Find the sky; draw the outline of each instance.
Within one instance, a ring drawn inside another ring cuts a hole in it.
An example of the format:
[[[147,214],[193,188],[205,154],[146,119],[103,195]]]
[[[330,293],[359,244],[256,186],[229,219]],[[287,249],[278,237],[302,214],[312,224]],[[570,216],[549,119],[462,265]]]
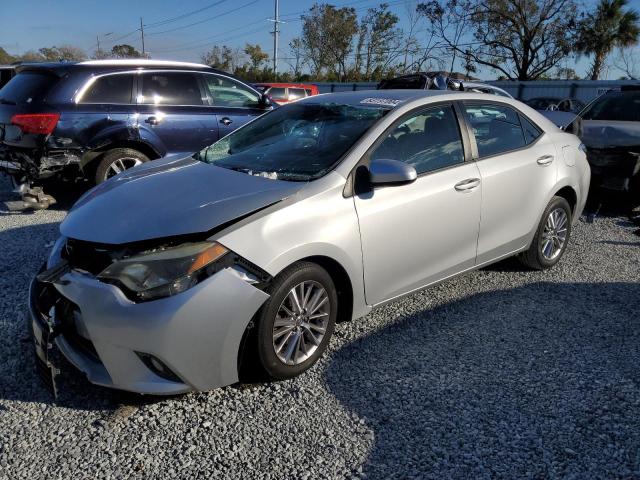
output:
[[[129,43],[141,51],[140,18],[145,26],[145,48],[154,58],[189,61],[200,61],[200,55],[218,43],[240,48],[247,43],[258,44],[271,55],[273,51],[273,24],[275,0],[16,0],[0,0],[0,46],[12,54],[19,54],[46,46],[69,44],[80,47],[92,55],[99,40],[101,49],[110,50],[114,44]],[[280,0],[281,33],[280,38],[280,57],[288,57],[288,43],[299,34],[301,28],[300,15],[311,7],[316,0]],[[386,0],[391,10],[400,17],[400,28],[407,23],[407,9],[416,4],[416,0]],[[335,0],[329,3],[339,6],[352,6],[362,15],[368,8],[379,4],[382,0]],[[583,76],[589,62],[583,58],[574,66],[571,60],[567,66],[573,67]],[[496,78],[494,73],[482,69],[478,75],[485,78]],[[629,0],[630,6],[640,10],[640,0]],[[283,60],[279,65],[280,72],[289,68]],[[615,79],[620,73],[613,71],[609,75]],[[592,4],[596,0],[582,0]]]

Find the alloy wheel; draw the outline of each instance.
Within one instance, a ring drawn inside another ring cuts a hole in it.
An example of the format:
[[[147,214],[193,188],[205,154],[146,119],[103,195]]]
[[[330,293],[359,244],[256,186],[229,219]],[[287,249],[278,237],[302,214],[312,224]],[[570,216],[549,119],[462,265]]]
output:
[[[568,216],[564,208],[556,208],[550,212],[545,224],[542,236],[541,247],[541,253],[546,260],[553,260],[559,256],[562,251],[567,239],[568,227]]]
[[[303,281],[292,288],[282,302],[277,312],[273,327],[273,348],[279,360],[288,365],[297,365],[308,359],[319,347],[325,335],[330,315],[330,303],[328,293],[322,285],[315,281]]]
[[[105,180],[133,167],[142,164],[142,161],[136,158],[130,157],[125,157],[116,160],[110,164],[106,172],[105,176]]]

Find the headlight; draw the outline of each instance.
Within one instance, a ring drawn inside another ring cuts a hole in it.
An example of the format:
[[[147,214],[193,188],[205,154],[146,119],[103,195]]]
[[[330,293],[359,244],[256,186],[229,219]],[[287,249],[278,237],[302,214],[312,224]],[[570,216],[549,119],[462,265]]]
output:
[[[99,274],[98,278],[119,284],[134,294],[137,299],[144,301],[170,296],[185,291],[214,273],[212,268],[217,260],[221,259],[228,251],[225,247],[216,242],[188,243],[180,246],[149,252],[116,261]]]

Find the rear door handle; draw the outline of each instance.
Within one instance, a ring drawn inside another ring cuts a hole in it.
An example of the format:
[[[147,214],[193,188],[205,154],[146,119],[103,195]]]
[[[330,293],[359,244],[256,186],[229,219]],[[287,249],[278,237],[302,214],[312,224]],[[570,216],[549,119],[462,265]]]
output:
[[[540,165],[548,165],[552,163],[554,159],[554,156],[552,155],[543,155],[537,159],[537,163]]]
[[[225,124],[223,125],[227,126],[234,122],[229,118],[227,117],[223,117],[220,121],[220,123]]]
[[[469,192],[477,188],[481,183],[479,178],[470,178],[457,183],[454,187],[456,191],[463,192]]]
[[[154,116],[150,116],[144,121],[147,123],[151,125],[157,125],[160,123],[160,119],[158,117]]]

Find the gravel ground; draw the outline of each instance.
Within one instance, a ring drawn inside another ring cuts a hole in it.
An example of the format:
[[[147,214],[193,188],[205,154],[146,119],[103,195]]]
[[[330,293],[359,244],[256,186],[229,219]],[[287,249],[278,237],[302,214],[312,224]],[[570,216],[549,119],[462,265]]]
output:
[[[147,398],[93,387],[72,370],[63,384],[62,397],[54,403],[33,372],[32,351],[22,317],[28,281],[43,260],[65,211],[54,210],[0,217],[0,478],[144,478],[165,477],[248,478],[570,478],[583,479],[640,478],[640,238],[624,217],[597,217],[594,223],[577,223],[567,255],[556,268],[544,273],[525,271],[511,260],[462,277],[381,308],[365,318],[339,325],[327,356],[307,374],[287,382],[235,387],[171,398]]]

